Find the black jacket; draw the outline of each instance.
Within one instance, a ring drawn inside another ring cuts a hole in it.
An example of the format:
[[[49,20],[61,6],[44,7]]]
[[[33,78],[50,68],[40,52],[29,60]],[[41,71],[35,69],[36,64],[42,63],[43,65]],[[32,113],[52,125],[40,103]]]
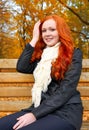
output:
[[[79,80],[80,76],[82,67],[82,53],[79,48],[76,48],[73,55],[72,62],[69,68],[65,74],[64,79],[62,80],[57,81],[54,79],[51,80],[53,81],[49,84],[48,89],[49,90],[45,93],[42,93],[42,99],[41,103],[39,107],[35,108],[34,107],[33,105],[26,109],[24,109],[24,111],[31,112],[35,115],[38,120],[40,118],[47,115],[48,114],[54,114],[61,117],[61,118],[66,120],[72,124],[72,125],[76,127],[77,130],[80,130],[81,125],[82,121],[82,117],[83,109],[81,100],[80,95],[81,94],[77,91],[77,87]],[[33,63],[30,64],[30,59],[34,50],[34,48],[29,44],[27,44],[18,61],[17,66],[17,71],[24,73],[32,73],[36,66],[39,61],[37,61]]]

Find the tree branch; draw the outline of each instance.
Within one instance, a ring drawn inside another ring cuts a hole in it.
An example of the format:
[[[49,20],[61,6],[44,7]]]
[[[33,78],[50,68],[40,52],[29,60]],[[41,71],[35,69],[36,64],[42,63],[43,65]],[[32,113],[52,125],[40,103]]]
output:
[[[72,32],[80,34],[86,39],[89,39],[89,37],[85,36],[87,35],[83,33],[82,32],[73,30],[71,29]]]
[[[79,14],[78,14],[72,9],[60,0],[58,0],[60,3],[68,9],[79,18],[79,20],[83,22],[84,24],[89,25],[89,22],[88,22],[81,18]]]

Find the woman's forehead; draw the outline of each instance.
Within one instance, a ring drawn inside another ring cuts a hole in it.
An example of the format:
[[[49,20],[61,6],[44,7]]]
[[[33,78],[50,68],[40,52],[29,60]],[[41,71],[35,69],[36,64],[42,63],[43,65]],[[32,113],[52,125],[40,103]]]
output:
[[[55,27],[56,25],[56,23],[54,19],[49,19],[47,20],[43,23],[42,28],[45,28],[50,26]]]

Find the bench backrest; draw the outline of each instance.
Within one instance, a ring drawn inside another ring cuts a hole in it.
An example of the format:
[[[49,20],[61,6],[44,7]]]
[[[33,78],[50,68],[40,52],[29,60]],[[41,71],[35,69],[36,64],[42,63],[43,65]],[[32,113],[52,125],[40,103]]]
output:
[[[18,59],[0,59],[0,112],[1,112],[0,116],[2,116],[11,112],[15,112],[16,111],[21,110],[21,108],[24,108],[30,105],[31,103],[31,89],[34,82],[34,80],[33,75],[29,74],[26,74],[20,73],[16,71],[16,64]],[[83,64],[82,72],[78,86],[78,90],[80,91],[82,100],[83,101],[84,109],[84,119],[82,120],[86,121],[89,120],[89,59],[83,59],[82,65]],[[86,128],[83,130],[87,130]]]

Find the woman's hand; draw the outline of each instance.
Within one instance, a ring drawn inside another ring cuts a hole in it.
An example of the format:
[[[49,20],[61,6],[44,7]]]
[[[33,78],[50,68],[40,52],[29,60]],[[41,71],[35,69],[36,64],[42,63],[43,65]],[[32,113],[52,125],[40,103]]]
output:
[[[36,120],[35,116],[31,113],[28,113],[24,115],[19,117],[20,118],[17,118],[18,121],[17,122],[13,127],[14,130],[18,130],[19,129],[32,123],[36,121]]]
[[[41,23],[40,20],[37,22],[36,23],[34,26],[33,33],[33,37],[30,43],[34,48],[39,39],[40,32],[39,27]]]

